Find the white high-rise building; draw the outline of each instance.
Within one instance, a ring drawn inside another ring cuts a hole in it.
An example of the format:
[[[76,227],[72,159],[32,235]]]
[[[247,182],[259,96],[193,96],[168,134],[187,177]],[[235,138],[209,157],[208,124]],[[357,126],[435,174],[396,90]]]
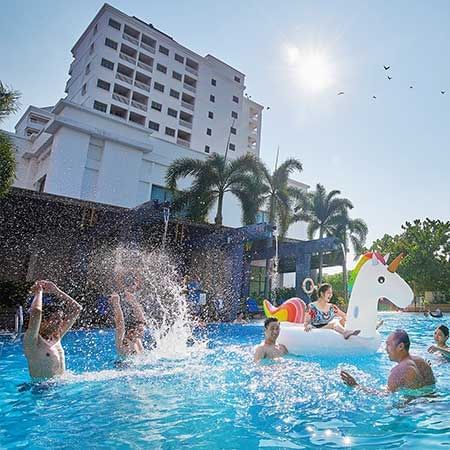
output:
[[[154,136],[200,152],[211,153],[223,153],[228,145],[230,154],[241,155],[247,152],[259,155],[262,107],[245,96],[245,75],[211,55],[201,56],[181,45],[165,33],[137,18],[129,16],[105,3],[72,49],[73,60],[69,72],[70,77],[66,86],[67,100],[119,118],[128,123],[136,124],[150,130]]]

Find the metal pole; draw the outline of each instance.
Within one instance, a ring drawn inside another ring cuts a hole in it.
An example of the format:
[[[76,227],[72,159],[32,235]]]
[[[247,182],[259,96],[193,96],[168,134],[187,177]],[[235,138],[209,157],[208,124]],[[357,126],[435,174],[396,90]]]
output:
[[[164,227],[164,231],[162,241],[162,247],[163,251],[165,249],[165,245],[168,227],[169,220],[170,216],[170,208],[168,207],[164,207],[163,209]]]

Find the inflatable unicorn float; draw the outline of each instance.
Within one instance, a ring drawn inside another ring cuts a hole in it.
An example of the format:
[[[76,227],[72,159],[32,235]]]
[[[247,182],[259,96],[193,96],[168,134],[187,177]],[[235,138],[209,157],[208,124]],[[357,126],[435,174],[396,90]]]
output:
[[[381,297],[389,300],[399,308],[406,308],[413,300],[413,292],[408,285],[396,272],[404,255],[398,255],[388,266],[387,262],[389,255],[384,256],[375,252],[369,252],[361,256],[352,274],[349,284],[350,298],[347,311],[347,318],[345,328],[351,330],[361,330],[360,334],[344,340],[342,335],[331,329],[314,328],[308,332],[304,331],[303,322],[305,314],[306,304],[299,298],[293,298],[285,302],[278,308],[274,307],[268,301],[264,299],[264,310],[267,317],[275,317],[282,323],[278,343],[284,344],[292,354],[307,356],[325,355],[334,356],[354,356],[375,353],[381,345],[381,337],[376,329],[378,302]]]

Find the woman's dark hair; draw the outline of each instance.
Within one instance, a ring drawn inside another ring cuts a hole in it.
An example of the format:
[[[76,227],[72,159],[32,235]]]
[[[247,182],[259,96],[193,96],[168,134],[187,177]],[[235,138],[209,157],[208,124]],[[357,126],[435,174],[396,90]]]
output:
[[[327,290],[332,289],[332,285],[328,283],[323,283],[319,288],[315,288],[312,294],[311,295],[313,301],[315,301],[319,299],[321,295],[327,291]]]
[[[270,324],[270,323],[274,322],[278,322],[278,319],[274,317],[268,317],[270,318],[266,318],[264,322],[264,328],[267,329]]]
[[[449,329],[448,327],[444,325],[441,325],[437,328],[443,333],[445,337],[449,337]]]

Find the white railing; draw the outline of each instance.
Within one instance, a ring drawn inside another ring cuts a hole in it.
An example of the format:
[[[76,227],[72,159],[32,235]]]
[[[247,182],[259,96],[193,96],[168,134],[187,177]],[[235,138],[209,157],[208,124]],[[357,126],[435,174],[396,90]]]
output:
[[[136,80],[135,80],[134,84],[135,86],[144,90],[148,92],[150,91],[150,86]]]
[[[136,45],[139,45],[139,43],[138,39],[137,39],[132,36],[125,33],[122,34],[122,35],[124,39]]]
[[[140,61],[137,62],[138,67],[140,67],[150,72],[153,72],[153,70],[152,66],[151,66]]]
[[[119,55],[120,58],[124,60],[133,64],[133,65],[136,64],[136,59],[133,58],[129,56],[122,52],[120,52]]]
[[[147,107],[146,105],[141,103],[134,100],[131,100],[131,105],[134,107],[144,111],[147,111]]]
[[[155,48],[148,45],[142,42],[141,41],[140,45],[142,48],[154,54],[155,52]]]
[[[192,123],[190,122],[184,121],[186,120],[179,119],[179,124],[182,126],[192,129]]]
[[[190,147],[190,142],[186,140],[182,139],[178,137],[177,140],[177,144],[187,147]]]
[[[187,109],[189,109],[193,111],[194,111],[194,105],[191,104],[183,101],[181,102],[181,106]]]
[[[125,82],[131,85],[133,84],[133,82],[132,78],[129,77],[121,74],[117,72],[115,78]]]
[[[195,75],[198,76],[198,70],[194,69],[191,67],[187,65],[185,67],[186,71],[190,72],[190,73]]]
[[[127,105],[129,104],[129,100],[128,98],[116,93],[113,93],[112,96],[113,99],[120,102],[125,104]]]
[[[196,88],[186,83],[183,84],[183,85],[185,89],[191,91],[191,92],[196,93]]]

